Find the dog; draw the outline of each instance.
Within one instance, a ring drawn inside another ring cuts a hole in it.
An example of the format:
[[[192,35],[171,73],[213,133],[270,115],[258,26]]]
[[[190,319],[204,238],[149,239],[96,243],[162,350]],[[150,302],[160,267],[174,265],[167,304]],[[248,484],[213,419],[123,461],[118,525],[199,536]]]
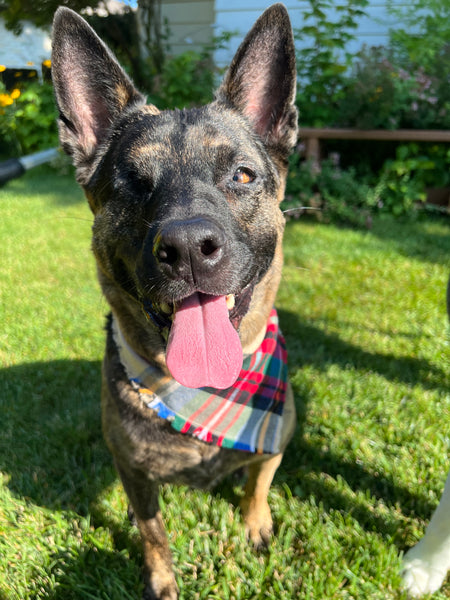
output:
[[[52,75],[59,116],[60,145],[72,158],[78,180],[93,212],[92,243],[100,284],[110,307],[102,375],[102,429],[141,534],[144,551],[145,598],[171,600],[179,596],[158,501],[159,485],[168,482],[209,488],[237,468],[248,466],[248,479],[241,505],[247,534],[256,547],[268,542],[273,524],[266,496],[296,422],[291,388],[286,379],[286,352],[273,306],[281,275],[284,220],[279,204],[283,197],[289,155],[297,139],[295,48],[289,16],[283,5],[275,4],[262,14],[241,44],[211,104],[190,110],[164,111],[147,104],[104,43],[81,17],[67,8],[58,8],[53,23]]]
[[[412,597],[417,597],[437,591],[441,586],[450,568],[450,474],[449,472],[441,500],[429,523],[424,537],[412,548],[406,554],[403,559],[403,583],[404,587]],[[447,288],[447,312],[450,320],[450,279]]]

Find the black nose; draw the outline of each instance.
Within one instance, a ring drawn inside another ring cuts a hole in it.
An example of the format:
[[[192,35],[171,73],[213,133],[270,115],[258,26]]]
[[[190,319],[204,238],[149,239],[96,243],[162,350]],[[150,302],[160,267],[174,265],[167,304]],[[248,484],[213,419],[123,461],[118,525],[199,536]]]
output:
[[[155,242],[153,248],[153,253],[161,268],[166,274],[174,278],[181,278],[187,281],[199,283],[201,279],[219,269],[225,256],[225,234],[221,227],[209,218],[198,217],[186,220],[173,220],[163,226],[155,237]]]

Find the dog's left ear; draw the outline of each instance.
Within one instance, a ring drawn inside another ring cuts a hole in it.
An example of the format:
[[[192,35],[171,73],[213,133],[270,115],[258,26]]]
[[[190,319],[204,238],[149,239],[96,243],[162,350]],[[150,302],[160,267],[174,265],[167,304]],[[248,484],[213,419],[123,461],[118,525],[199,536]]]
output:
[[[297,133],[297,110],[295,106],[296,82],[295,48],[291,24],[286,8],[281,4],[275,4],[264,12],[247,35],[238,50],[217,93],[217,100],[226,104],[237,110],[249,120],[257,133],[266,143],[287,155],[295,144]]]

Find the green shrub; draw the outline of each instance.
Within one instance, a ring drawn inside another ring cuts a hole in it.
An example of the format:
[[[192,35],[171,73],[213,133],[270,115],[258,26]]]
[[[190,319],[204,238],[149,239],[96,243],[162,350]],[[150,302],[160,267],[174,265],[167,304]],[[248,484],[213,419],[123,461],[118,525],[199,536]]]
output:
[[[292,156],[286,187],[286,199],[281,206],[287,217],[297,217],[303,213],[305,208],[312,210],[319,220],[339,222],[359,226],[367,226],[371,221],[371,215],[375,212],[389,213],[398,216],[413,216],[418,207],[427,208],[425,204],[428,189],[435,188],[450,187],[450,149],[443,144],[424,144],[411,143],[398,145],[394,158],[386,160],[381,172],[371,177],[363,176],[354,168],[341,169],[331,160],[324,160],[321,164],[321,171],[317,171],[297,153]]]
[[[34,82],[29,84],[24,84],[8,93],[0,82],[0,157],[7,158],[21,156],[58,145],[56,118],[57,114],[54,102],[52,86],[48,82]]]
[[[153,87],[148,96],[149,100],[161,108],[181,108],[199,106],[211,101],[220,71],[214,64],[213,57],[215,51],[226,46],[232,34],[231,32],[224,32],[220,36],[214,37],[211,43],[207,44],[199,51],[189,50],[177,55],[166,54],[164,60],[160,74],[152,78]]]
[[[166,58],[160,76],[154,79],[155,86],[148,99],[161,108],[183,108],[202,104],[211,101],[213,92],[214,80],[214,74],[210,57],[192,50],[172,57]]]
[[[346,50],[349,42],[355,38],[357,19],[364,14],[363,8],[368,5],[368,0],[347,0],[336,5],[332,0],[309,0],[301,15],[302,27],[293,30],[299,49],[297,53],[297,65],[299,84],[297,100],[303,125],[320,127],[333,124],[339,111],[339,104],[342,99],[348,69],[355,57]],[[330,20],[330,14],[334,10],[337,18]]]
[[[426,199],[426,189],[432,187],[442,187],[450,185],[450,150],[443,145],[437,144],[427,148],[425,152],[423,146],[413,143],[400,145],[397,149],[395,159],[386,161],[380,177],[380,193],[381,209],[398,216],[411,213],[418,204],[423,203]]]
[[[410,6],[395,7],[391,4],[390,10],[407,27],[392,29],[387,46],[367,48],[353,54],[346,51],[349,42],[355,39],[357,20],[363,14],[368,2],[364,0],[342,2],[338,5],[330,0],[309,0],[301,14],[302,27],[295,30],[298,47],[297,58],[299,85],[297,101],[300,111],[301,121],[304,126],[345,126],[361,128],[417,128],[448,129],[450,125],[450,81],[446,74],[450,72],[450,6],[440,0],[414,0]]]
[[[396,16],[403,27],[398,27],[390,32],[390,42],[397,64],[402,64],[407,72],[420,74],[418,78],[421,85],[419,97],[415,99],[415,119],[411,122],[411,127],[424,127],[448,129],[450,125],[450,80],[448,76],[450,69],[450,4],[441,0],[413,0],[406,5],[401,7],[395,7],[391,1],[391,12]]]
[[[320,171],[315,170],[310,163],[301,160],[299,154],[295,154],[292,158],[286,188],[286,199],[281,206],[287,217],[301,215],[304,209],[312,209],[319,220],[337,222],[359,226],[370,225],[372,209],[376,206],[378,200],[375,190],[358,178],[354,169],[343,170],[337,167],[331,160],[323,161]]]
[[[439,0],[415,0],[400,8],[391,1],[390,10],[404,26],[391,31],[388,44],[384,47],[364,48],[354,55],[345,53],[346,46],[355,36],[357,18],[364,13],[365,1],[341,3],[337,6],[330,0],[309,0],[302,12],[302,27],[294,31],[299,45],[298,58],[299,90],[297,99],[301,125],[321,127],[351,127],[365,129],[450,129],[450,79],[446,76],[450,71],[450,5]],[[361,150],[362,144],[335,141],[327,144],[329,149],[344,153],[345,170],[330,169],[330,165],[322,165],[322,173],[314,175],[298,156],[293,159],[287,187],[290,208],[301,203],[309,207],[312,203],[321,209],[323,217],[359,223],[364,221],[366,213],[375,209],[399,215],[410,214],[425,201],[427,188],[450,186],[449,152],[444,144],[376,145],[377,151],[381,146],[386,154],[381,157],[368,146],[365,154]]]
[[[450,104],[446,98],[440,96],[442,78],[429,74],[421,65],[413,68],[405,62],[401,62],[393,47],[362,48],[347,80],[334,124],[365,129],[395,129],[402,128],[425,129],[447,129],[450,125]]]

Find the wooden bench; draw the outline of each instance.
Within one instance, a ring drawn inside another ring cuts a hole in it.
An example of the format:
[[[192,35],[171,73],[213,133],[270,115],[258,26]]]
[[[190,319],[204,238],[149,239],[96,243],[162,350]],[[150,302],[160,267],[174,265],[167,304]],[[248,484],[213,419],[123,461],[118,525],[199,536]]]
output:
[[[405,129],[391,130],[367,130],[344,128],[320,128],[300,127],[299,137],[305,144],[305,157],[312,162],[313,168],[320,169],[320,140],[326,139],[341,140],[368,140],[391,141],[432,142],[450,142],[450,130],[409,130]]]

